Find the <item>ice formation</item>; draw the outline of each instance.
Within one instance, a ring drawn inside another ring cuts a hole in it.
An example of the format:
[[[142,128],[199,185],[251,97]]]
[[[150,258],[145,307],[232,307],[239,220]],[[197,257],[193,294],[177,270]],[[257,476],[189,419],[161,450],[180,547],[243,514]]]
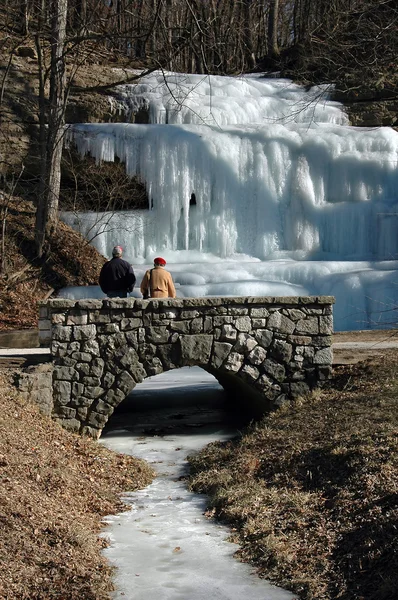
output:
[[[336,296],[336,329],[362,329],[389,325],[398,297],[397,264],[398,252],[398,133],[391,128],[357,128],[348,125],[345,113],[337,103],[329,101],[324,87],[307,91],[287,80],[250,76],[238,78],[154,73],[135,85],[118,87],[120,106],[126,116],[145,107],[150,117],[150,124],[117,123],[72,125],[68,128],[67,139],[76,143],[81,154],[90,153],[98,162],[118,159],[125,163],[127,173],[138,178],[146,185],[149,201],[148,209],[113,215],[109,225],[109,214],[63,214],[62,218],[80,230],[89,238],[102,231],[92,242],[107,257],[116,240],[126,248],[125,256],[135,264],[150,264],[155,254],[164,253],[179,285],[179,295],[263,295],[332,294]]]

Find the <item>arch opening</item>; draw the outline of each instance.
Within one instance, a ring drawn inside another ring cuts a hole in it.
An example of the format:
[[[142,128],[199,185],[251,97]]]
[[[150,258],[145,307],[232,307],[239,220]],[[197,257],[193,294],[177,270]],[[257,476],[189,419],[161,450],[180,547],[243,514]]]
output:
[[[217,372],[198,366],[192,366],[173,369],[147,378],[133,388],[119,404],[109,418],[100,437],[119,435],[121,431],[132,433],[139,431],[145,436],[161,436],[172,434],[207,431],[213,427],[217,429],[240,429],[248,424],[256,416],[252,402],[248,402],[249,386],[243,384],[239,389],[244,395],[235,394],[236,388],[235,378],[217,376]]]

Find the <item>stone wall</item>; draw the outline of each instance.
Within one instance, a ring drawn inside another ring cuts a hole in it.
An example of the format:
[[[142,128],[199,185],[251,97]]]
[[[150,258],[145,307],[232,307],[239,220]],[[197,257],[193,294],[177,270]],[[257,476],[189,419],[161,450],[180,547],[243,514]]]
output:
[[[52,299],[40,305],[39,334],[41,345],[50,345],[53,359],[53,417],[69,430],[97,437],[115,408],[137,384],[146,378],[172,369],[187,366],[199,366],[212,373],[235,400],[255,403],[260,411],[265,412],[292,398],[304,395],[330,377],[332,365],[331,335],[333,330],[332,297],[242,298],[214,298],[149,300],[135,299],[74,300]]]

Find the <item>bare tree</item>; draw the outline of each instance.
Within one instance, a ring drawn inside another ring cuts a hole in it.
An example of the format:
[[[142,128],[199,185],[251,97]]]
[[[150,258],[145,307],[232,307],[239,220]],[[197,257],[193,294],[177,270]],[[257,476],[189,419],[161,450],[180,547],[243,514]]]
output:
[[[51,20],[51,35],[50,39],[51,47],[50,79],[48,120],[45,119],[46,103],[44,82],[41,83],[39,99],[40,111],[40,150],[42,167],[38,201],[36,217],[36,243],[38,256],[42,256],[46,237],[52,233],[56,227],[58,212],[58,204],[61,174],[60,167],[62,154],[63,132],[65,109],[65,64],[64,57],[67,14],[67,0],[53,0]],[[38,42],[37,47],[40,54],[41,48]]]

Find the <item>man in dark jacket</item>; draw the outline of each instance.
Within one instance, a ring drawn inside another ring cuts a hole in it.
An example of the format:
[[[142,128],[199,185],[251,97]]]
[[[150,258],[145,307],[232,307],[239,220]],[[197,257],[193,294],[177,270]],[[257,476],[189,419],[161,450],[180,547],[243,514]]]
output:
[[[112,253],[113,258],[104,264],[101,270],[99,278],[99,284],[103,292],[110,298],[117,297],[126,298],[128,293],[132,292],[136,279],[132,266],[128,262],[121,258],[123,251],[120,246],[114,246]]]

